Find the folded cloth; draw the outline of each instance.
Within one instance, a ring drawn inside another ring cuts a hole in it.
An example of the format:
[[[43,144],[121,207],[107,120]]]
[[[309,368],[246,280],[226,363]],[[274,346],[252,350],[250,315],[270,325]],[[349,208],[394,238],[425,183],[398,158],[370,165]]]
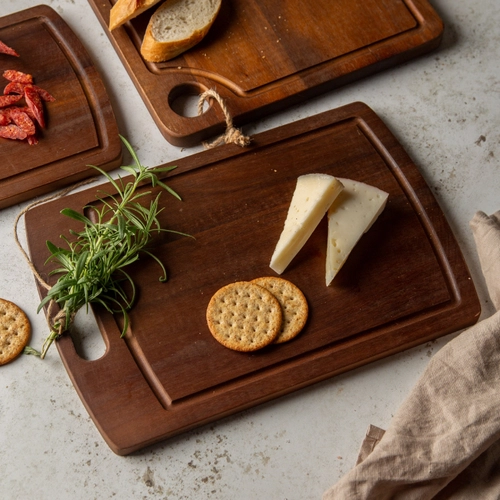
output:
[[[470,224],[475,240],[479,259],[490,297],[496,310],[500,310],[500,214],[500,210],[489,216],[480,211],[475,214]]]
[[[323,500],[423,500],[427,499],[448,500],[479,498],[486,500],[500,499],[500,211],[490,216],[478,211],[470,224],[475,239],[479,257],[489,294],[497,312],[460,334],[443,347],[431,360],[409,395],[398,410],[386,431],[370,425],[361,448],[356,466],[323,495]]]

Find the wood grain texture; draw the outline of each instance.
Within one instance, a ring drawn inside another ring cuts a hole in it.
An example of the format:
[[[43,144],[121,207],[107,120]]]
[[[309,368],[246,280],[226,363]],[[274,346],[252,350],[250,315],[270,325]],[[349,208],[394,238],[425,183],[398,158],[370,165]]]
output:
[[[88,165],[97,165],[108,170],[120,165],[122,148],[113,111],[101,79],[86,50],[62,18],[50,7],[42,5],[0,18],[0,39],[16,50],[20,54],[19,58],[0,54],[0,78],[5,69],[14,69],[33,75],[35,84],[45,89],[55,97],[56,101],[44,103],[47,127],[38,131],[39,143],[33,147],[24,142],[0,138],[0,155],[2,162],[0,173],[0,209],[78,181],[96,174]],[[9,82],[4,80],[1,89]]]
[[[426,0],[320,0],[313,2],[294,0],[279,2],[272,0],[224,0],[219,15],[207,36],[199,45],[170,61],[163,63],[145,63],[139,51],[145,29],[152,11],[147,11],[121,28],[108,32],[109,12],[115,0],[89,0],[122,61],[157,125],[168,141],[178,146],[191,146],[225,129],[224,117],[218,106],[213,106],[200,116],[191,117],[177,113],[175,103],[190,94],[197,95],[213,87],[224,99],[236,124],[241,125],[300,101],[430,51],[439,45],[443,30],[443,23]]]
[[[160,284],[157,263],[145,257],[129,268],[139,290],[138,302],[131,313],[131,327],[125,339],[120,339],[120,319],[95,311],[108,349],[101,359],[91,361],[81,360],[69,336],[56,343],[68,372],[87,409],[110,447],[117,453],[125,454],[179,433],[274,398],[345,371],[471,325],[479,319],[480,306],[473,283],[458,246],[444,216],[415,165],[377,115],[363,103],[356,103],[257,135],[249,148],[223,146],[181,159],[165,181],[182,196],[183,202],[163,196],[164,211],[161,215],[162,226],[192,234],[194,238],[166,235],[156,241],[153,250],[167,266],[170,281]],[[370,231],[364,235],[330,287],[324,285],[327,226],[324,220],[282,276],[301,288],[311,309],[308,321],[300,335],[286,344],[270,346],[253,354],[238,353],[221,346],[209,332],[205,318],[207,304],[217,289],[231,282],[273,275],[268,264],[282,228],[298,175],[321,172],[366,182],[390,193],[387,206]],[[45,239],[55,241],[69,222],[58,212],[67,205],[78,210],[95,199],[96,188],[33,209],[26,217],[27,237],[33,262],[42,273],[47,274]]]

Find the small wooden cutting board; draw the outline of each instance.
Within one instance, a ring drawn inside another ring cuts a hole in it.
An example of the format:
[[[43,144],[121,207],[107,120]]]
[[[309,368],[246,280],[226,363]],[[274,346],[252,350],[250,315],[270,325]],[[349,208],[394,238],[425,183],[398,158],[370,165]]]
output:
[[[442,21],[426,0],[286,0],[223,0],[220,13],[205,39],[198,45],[173,60],[158,64],[145,62],[139,52],[146,26],[155,7],[123,26],[110,32],[108,28],[110,10],[116,0],[88,0],[94,10],[161,132],[170,143],[180,146],[191,146],[224,130],[224,116],[218,106],[212,106],[200,116],[190,116],[177,105],[190,96],[201,95],[206,89],[215,89],[224,100],[237,126],[259,118],[326,91],[405,61],[434,49],[439,45],[443,30]]]
[[[4,208],[95,175],[95,171],[88,166],[93,164],[109,171],[121,163],[122,147],[114,114],[101,78],[84,47],[62,18],[51,8],[44,4],[0,18],[0,40],[17,51],[20,57],[0,54],[0,94],[8,81],[2,78],[3,70],[12,69],[31,74],[36,85],[46,90],[54,97],[56,101],[44,103],[46,122],[46,128],[37,132],[39,140],[37,145],[30,146],[27,142],[0,138],[0,156],[2,163],[0,170],[0,208]]]
[[[481,310],[474,285],[451,229],[425,181],[397,140],[372,110],[362,103],[356,103],[256,135],[250,147],[223,146],[172,162],[177,168],[163,180],[181,195],[183,202],[162,194],[161,226],[193,235],[194,239],[166,233],[151,250],[166,264],[170,280],[161,284],[159,267],[153,259],[145,257],[128,269],[138,288],[138,300],[131,313],[131,327],[125,339],[120,339],[121,320],[96,309],[97,319],[108,349],[99,360],[88,361],[79,357],[69,335],[56,342],[64,364],[87,409],[110,447],[118,454],[124,454],[367,363],[471,325],[477,321]],[[368,183],[389,193],[388,204],[369,232],[364,235],[330,287],[325,287],[326,221],[322,222],[282,276],[304,291],[311,313],[302,333],[290,342],[268,347],[249,355],[224,348],[210,335],[204,315],[211,296],[225,284],[274,274],[268,264],[282,229],[297,177],[307,173],[325,173]],[[46,239],[57,243],[73,222],[59,213],[66,206],[80,211],[95,200],[96,187],[32,209],[26,216],[27,239],[34,265],[46,277]]]

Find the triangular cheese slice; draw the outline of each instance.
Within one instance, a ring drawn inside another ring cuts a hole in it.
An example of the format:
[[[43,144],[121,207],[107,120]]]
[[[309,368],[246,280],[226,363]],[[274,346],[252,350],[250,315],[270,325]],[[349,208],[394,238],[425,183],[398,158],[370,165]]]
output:
[[[306,174],[298,177],[296,187],[289,208],[284,227],[271,260],[270,266],[276,273],[281,274],[304,245],[328,210],[334,200],[342,190],[343,186],[335,177],[325,174]]]
[[[336,275],[363,234],[368,231],[385,207],[388,197],[388,193],[370,185],[349,179],[339,178],[338,179],[345,187],[328,210],[328,235],[326,265],[326,286],[330,285]]]

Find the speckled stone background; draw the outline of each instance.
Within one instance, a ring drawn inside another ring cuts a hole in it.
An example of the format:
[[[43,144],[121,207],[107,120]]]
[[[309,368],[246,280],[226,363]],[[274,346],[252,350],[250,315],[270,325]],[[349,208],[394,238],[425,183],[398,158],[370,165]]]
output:
[[[384,428],[435,352],[449,340],[449,336],[345,374],[280,399],[178,437],[128,457],[116,457],[104,443],[73,388],[55,350],[43,362],[27,355],[0,369],[0,496],[3,500],[26,499],[190,499],[251,500],[255,499],[300,500],[319,499],[324,491],[353,466],[360,443],[370,423]],[[482,302],[484,317],[492,313],[468,224],[476,209],[489,213],[500,209],[500,12],[498,0],[430,0],[446,24],[442,46],[433,53],[325,95],[245,128],[249,135],[358,100],[370,105],[387,123],[423,173],[446,214],[468,262]],[[111,96],[121,131],[137,149],[143,163],[155,166],[195,152],[199,149],[182,150],[168,144],[158,131],[91,9],[86,1],[50,0],[46,2],[62,16],[86,46],[95,61]],[[12,231],[15,218],[24,205],[0,211],[0,296],[18,304],[26,311],[33,325],[33,345],[38,348],[47,332],[44,318],[36,313],[38,298],[32,275],[15,244]],[[77,326],[84,334],[84,348],[90,358],[103,351],[91,319],[80,317]],[[1,0],[0,16],[39,4],[33,0]]]

